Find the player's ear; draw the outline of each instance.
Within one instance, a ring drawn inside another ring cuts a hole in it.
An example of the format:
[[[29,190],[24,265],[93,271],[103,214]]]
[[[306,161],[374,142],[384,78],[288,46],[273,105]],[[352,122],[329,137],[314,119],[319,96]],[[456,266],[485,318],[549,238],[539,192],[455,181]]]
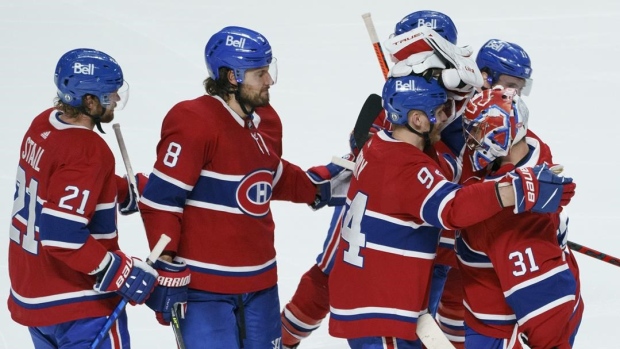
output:
[[[83,105],[87,110],[91,110],[96,107],[97,103],[96,97],[95,99],[94,96],[88,94],[83,97],[83,102],[82,100]]]
[[[227,73],[227,78],[229,83],[234,86],[237,86],[237,83],[234,71],[231,68]]]
[[[424,115],[421,111],[417,110],[410,110],[408,114],[408,118],[409,124],[418,128],[422,126],[422,119]]]

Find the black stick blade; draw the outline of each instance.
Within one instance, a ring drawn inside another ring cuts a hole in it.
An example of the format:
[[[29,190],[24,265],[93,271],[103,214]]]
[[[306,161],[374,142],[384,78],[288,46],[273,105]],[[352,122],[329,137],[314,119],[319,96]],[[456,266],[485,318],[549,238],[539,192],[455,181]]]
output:
[[[370,94],[363,105],[358,116],[353,132],[353,135],[358,149],[361,149],[369,137],[369,131],[374,121],[383,109],[382,102],[382,98],[376,94]]]

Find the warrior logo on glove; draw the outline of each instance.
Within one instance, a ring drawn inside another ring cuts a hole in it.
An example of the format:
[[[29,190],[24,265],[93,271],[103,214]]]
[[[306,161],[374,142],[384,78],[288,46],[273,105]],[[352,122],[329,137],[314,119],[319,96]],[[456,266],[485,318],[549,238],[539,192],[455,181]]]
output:
[[[191,280],[191,275],[189,275],[182,277],[173,277],[161,275],[157,279],[160,286],[169,287],[181,287],[189,285],[189,284]]]

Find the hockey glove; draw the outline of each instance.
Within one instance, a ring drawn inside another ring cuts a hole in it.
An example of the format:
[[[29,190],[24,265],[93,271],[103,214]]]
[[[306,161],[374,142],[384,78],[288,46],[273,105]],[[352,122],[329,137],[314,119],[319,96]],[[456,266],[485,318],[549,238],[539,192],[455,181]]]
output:
[[[122,251],[114,251],[107,254],[110,260],[106,268],[97,274],[97,279],[93,289],[100,292],[116,292],[128,300],[133,304],[142,304],[150,295],[157,282],[157,272],[149,265],[138,258],[127,256]]]
[[[422,74],[430,69],[443,69],[447,68],[445,64],[433,51],[422,51],[424,52],[415,53],[403,60],[396,63],[391,69],[389,73],[389,77],[399,77],[411,75],[413,73],[418,74]]]
[[[138,192],[136,192],[136,188],[128,181],[126,176],[123,177],[127,184],[127,190],[126,195],[124,190],[119,190],[119,200],[122,194],[125,194],[125,198],[123,200],[119,205],[119,212],[123,215],[129,215],[133,213],[138,212],[138,200],[139,194],[143,192],[145,187],[148,180],[148,176],[142,173],[135,174],[135,182],[137,185]]]
[[[153,292],[146,302],[147,306],[156,312],[156,317],[159,323],[166,326],[170,325],[172,308],[178,306],[180,318],[184,318],[187,304],[188,293],[188,286],[191,277],[190,272],[185,263],[168,262],[159,258],[153,266],[159,272],[158,283]]]
[[[391,38],[383,44],[386,49],[397,62],[390,72],[391,77],[405,76],[412,73],[426,75],[429,69],[441,69],[440,80],[446,89],[458,92],[470,92],[483,85],[483,80],[479,69],[472,58],[473,50],[469,47],[459,47],[446,40],[431,28],[422,26],[410,31]]]
[[[515,196],[515,204],[514,213],[520,213],[528,211],[540,213],[553,213],[558,211],[561,206],[566,206],[574,195],[576,185],[570,177],[564,177],[559,175],[554,172],[554,167],[550,169],[546,164],[525,168],[519,168],[514,171],[507,174],[505,178],[512,183]]]
[[[306,172],[311,181],[317,186],[317,195],[313,204],[309,205],[315,210],[319,209],[325,206],[340,206],[345,204],[347,191],[351,180],[352,172],[344,168],[333,163],[329,163],[328,165],[312,167]],[[347,160],[355,159],[352,154],[348,154],[342,157]]]

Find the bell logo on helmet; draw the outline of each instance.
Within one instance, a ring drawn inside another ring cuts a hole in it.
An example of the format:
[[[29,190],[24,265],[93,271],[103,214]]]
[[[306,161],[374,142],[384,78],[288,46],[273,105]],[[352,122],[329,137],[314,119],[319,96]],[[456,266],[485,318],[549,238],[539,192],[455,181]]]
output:
[[[245,38],[239,38],[239,40],[235,40],[233,36],[229,35],[227,35],[225,45],[227,46],[231,46],[237,48],[244,48],[244,47],[246,40]]]
[[[396,86],[396,91],[414,91],[415,89],[415,84],[414,80],[411,79],[406,82],[398,80],[397,79],[395,88]]]
[[[417,27],[418,27],[426,26],[436,30],[437,26],[437,19],[430,19],[430,21],[426,22],[423,18],[419,18],[417,22]]]
[[[79,62],[75,62],[73,66],[73,70],[75,74],[95,75],[95,65],[91,63],[92,64],[83,65]]]
[[[484,47],[487,47],[493,50],[498,52],[502,50],[504,46],[503,42],[495,40],[491,40],[493,41],[489,41],[487,45]]]

